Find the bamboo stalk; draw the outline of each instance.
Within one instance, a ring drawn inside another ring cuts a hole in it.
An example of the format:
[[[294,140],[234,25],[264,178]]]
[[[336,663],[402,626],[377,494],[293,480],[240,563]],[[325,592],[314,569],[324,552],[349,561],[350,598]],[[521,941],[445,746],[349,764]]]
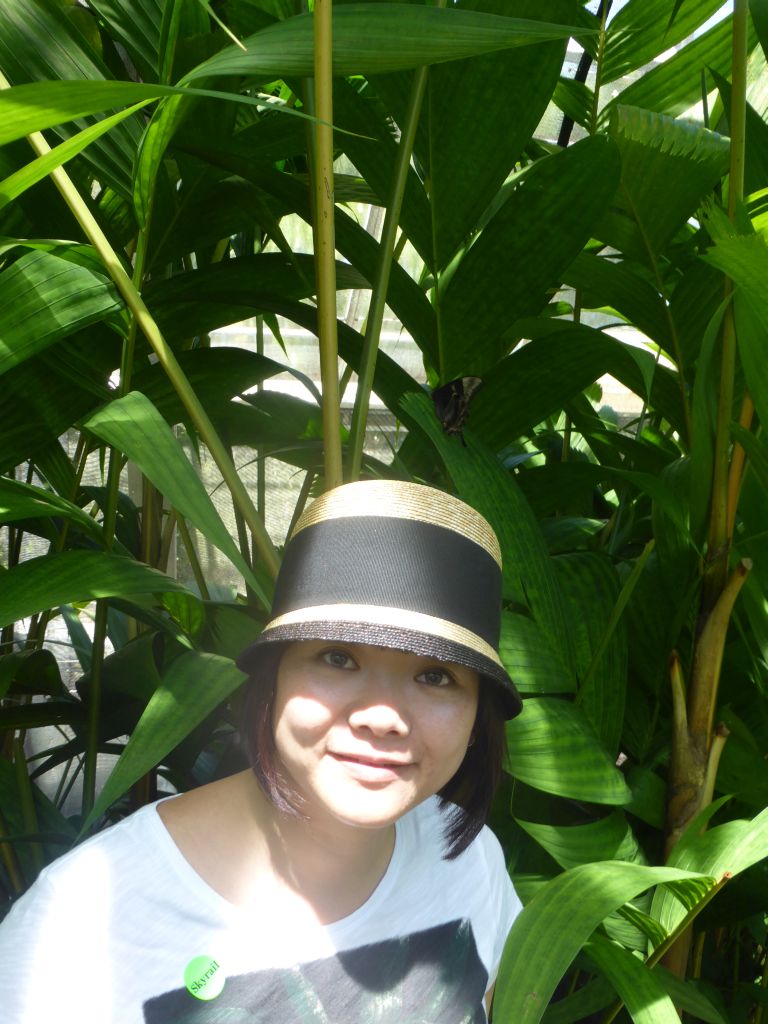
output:
[[[233,500],[240,508],[257,542],[260,554],[273,578],[278,574],[279,558],[265,528],[214,427],[167,342],[105,235],[64,169],[60,167],[49,172],[51,178],[91,243],[97,251],[109,274],[155,353],[202,439],[211,453],[232,495]],[[41,133],[35,132],[26,137],[38,156],[50,152],[50,147]],[[0,73],[0,88],[7,88],[10,84]]]
[[[316,157],[313,168],[314,205],[313,210],[319,345],[322,388],[322,410],[324,445],[325,487],[330,489],[343,483],[342,464],[340,401],[338,377],[338,354],[336,304],[333,153],[332,0],[316,0],[314,12],[314,73],[316,122],[313,129]]]
[[[389,195],[379,249],[379,259],[369,308],[351,427],[348,460],[348,480],[356,480],[359,476],[362,464],[363,449],[377,356],[401,209],[407,182],[407,178],[428,77],[428,68],[424,66],[416,69],[407,112],[398,148],[395,170]],[[446,0],[439,0],[436,6],[444,8]]]

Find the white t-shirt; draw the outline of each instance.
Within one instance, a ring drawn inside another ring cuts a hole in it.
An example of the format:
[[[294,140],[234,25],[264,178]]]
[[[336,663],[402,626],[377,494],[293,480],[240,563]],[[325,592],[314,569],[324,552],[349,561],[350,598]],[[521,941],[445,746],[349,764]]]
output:
[[[482,998],[494,980],[506,935],[521,906],[508,877],[499,843],[487,827],[455,861],[443,860],[442,815],[436,798],[430,798],[397,822],[395,849],[386,874],[368,900],[348,917],[327,926],[262,918],[257,908],[237,908],[208,886],[181,855],[152,804],[101,833],[50,865],[0,926],[0,1020],[5,1024],[258,1024],[480,1024],[486,1020]]]

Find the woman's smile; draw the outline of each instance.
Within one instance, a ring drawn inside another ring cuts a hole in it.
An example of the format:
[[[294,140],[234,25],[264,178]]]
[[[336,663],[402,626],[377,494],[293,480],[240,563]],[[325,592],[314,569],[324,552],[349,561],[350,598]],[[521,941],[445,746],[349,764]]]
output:
[[[395,779],[404,778],[408,772],[416,767],[413,761],[397,760],[389,758],[385,756],[355,755],[330,752],[329,756],[341,764],[356,778],[363,782],[374,784],[384,784]]]

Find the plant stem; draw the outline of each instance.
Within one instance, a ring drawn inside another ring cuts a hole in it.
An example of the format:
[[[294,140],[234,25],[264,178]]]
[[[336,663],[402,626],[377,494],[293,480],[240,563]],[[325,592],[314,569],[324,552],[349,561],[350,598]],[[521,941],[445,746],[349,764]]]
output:
[[[351,428],[348,462],[348,480],[356,480],[360,475],[368,413],[382,325],[400,215],[414,143],[428,77],[428,67],[422,66],[415,71],[408,108],[397,152],[396,164],[387,205],[379,249],[379,258],[368,315]],[[445,0],[440,0],[437,7],[445,7]]]
[[[24,891],[25,887],[24,879],[13,847],[7,838],[8,832],[5,820],[0,812],[0,855],[4,863],[7,874],[12,887],[15,893],[19,894]]]
[[[248,532],[245,521],[239,509],[235,506],[234,511],[236,528],[240,552],[247,565],[252,568],[251,546],[250,545]],[[246,580],[246,593],[249,603],[254,600],[253,590]],[[230,456],[234,460],[231,445],[228,449]],[[259,459],[257,465],[262,461]]]
[[[54,805],[58,809],[62,809],[61,796],[73,763],[73,759],[71,756],[67,761],[62,772],[56,791],[52,801]]]
[[[161,498],[158,491],[146,477],[142,476],[142,518],[141,541],[141,560],[150,566],[157,567],[157,557],[159,553],[159,527],[161,512]]]
[[[85,821],[95,802],[97,760],[98,756],[99,732],[101,721],[102,691],[102,674],[107,626],[108,605],[106,600],[98,600],[96,606],[88,704],[87,737],[83,771],[82,808],[82,820]]]
[[[721,592],[717,602],[707,618],[696,645],[688,705],[689,715],[689,726],[691,734],[709,737],[713,723],[721,665],[729,621],[735,601],[753,565],[749,559],[743,559],[734,569]]]
[[[743,448],[740,444],[736,443],[733,448],[728,480],[727,497],[727,530],[728,536],[732,537],[735,524],[736,514],[746,460],[746,456]],[[750,395],[745,393],[742,403],[739,420],[740,426],[746,430],[751,429],[755,408]]]
[[[694,944],[693,955],[693,961],[691,974],[692,978],[697,979],[701,977],[704,948],[706,937],[706,932],[702,931],[698,935]]]
[[[167,574],[168,570],[168,565],[176,522],[171,510],[168,510],[162,528],[160,540],[160,547],[157,567],[163,572]],[[175,578],[177,574],[176,566],[174,564],[172,574]]]
[[[705,611],[714,604],[725,582],[731,538],[728,528],[728,493],[730,430],[733,402],[736,359],[736,335],[732,301],[728,303],[723,320],[720,383],[714,451],[711,506],[708,536],[708,568],[705,576],[702,605]],[[728,201],[728,215],[731,222],[735,222],[737,209],[743,198],[746,119],[747,19],[748,0],[735,0],[733,18],[732,83],[730,115],[731,138]],[[726,298],[730,298],[733,291],[732,281],[726,277],[725,288]]]
[[[205,600],[209,600],[210,596],[207,587],[197,554],[194,548],[191,536],[183,516],[176,510],[174,510],[177,526],[197,585],[201,596]]]
[[[343,483],[342,464],[340,403],[338,379],[338,357],[336,303],[333,151],[332,0],[316,0],[314,11],[314,70],[316,122],[314,128],[316,158],[313,168],[315,253],[319,346],[321,370],[325,481],[326,490]]]
[[[766,953],[764,957],[763,968],[760,986],[764,990],[768,989],[768,953]],[[754,1020],[754,1024],[762,1024],[763,1018],[763,1006],[761,1002],[756,1008]]]
[[[16,737],[13,744],[13,758],[16,771],[18,789],[24,829],[28,834],[37,834],[40,830],[34,800],[33,791],[27,768],[27,764],[21,739]],[[42,870],[44,866],[43,848],[39,842],[30,843],[29,850],[36,874]]]
[[[211,453],[232,495],[233,501],[238,504],[257,542],[261,556],[273,578],[277,575],[279,559],[265,528],[214,427],[162,333],[103,232],[66,172],[60,167],[51,171],[50,176],[91,243],[99,254],[108,272],[155,353],[202,439]],[[35,132],[26,137],[38,156],[51,151],[50,147],[41,133]],[[7,80],[0,73],[0,88],[9,87]]]
[[[81,433],[78,438],[73,461],[75,468],[75,475],[71,493],[67,495],[70,501],[75,502],[87,461],[88,453],[88,444],[85,436]],[[42,613],[33,634],[29,632],[25,646],[28,650],[34,647],[42,648],[53,609],[47,609]],[[51,552],[58,552],[64,549],[70,526],[70,521],[65,519],[57,536],[51,547]]]
[[[303,481],[287,533],[285,537],[290,538],[297,523],[305,507],[315,480],[317,475],[311,470],[308,470]]]
[[[670,656],[668,664],[672,695],[672,728],[673,744],[672,757],[685,746],[688,730],[688,725],[685,682],[678,652],[674,649]]]
[[[733,307],[729,302],[723,321],[720,385],[714,448],[707,559],[703,580],[700,610],[700,629],[695,646],[687,703],[687,726],[682,736],[676,733],[667,789],[666,849],[669,854],[690,822],[710,801],[720,754],[726,738],[725,730],[712,733],[724,646],[734,603],[751,567],[749,560],[743,560],[728,578],[728,568],[732,525],[735,520],[735,496],[738,491],[733,474],[729,474],[730,427],[733,401],[736,358],[736,341]],[[746,38],[747,0],[735,0],[733,35],[731,125],[731,153],[728,212],[733,223],[743,194],[743,174],[746,98]],[[682,931],[674,944],[670,943],[665,965],[682,979],[686,975],[692,934]],[[726,278],[726,297],[733,293],[732,283]]]
[[[257,449],[257,501],[256,506],[262,522],[266,523],[266,457],[263,449],[260,445]],[[256,330],[257,354],[264,356],[264,320],[263,315],[259,314],[256,319]],[[256,388],[259,393],[265,389],[261,380]],[[248,564],[253,565],[251,560]]]
[[[590,135],[596,134],[598,130],[599,108],[600,91],[602,83],[602,66],[606,41],[606,24],[612,0],[602,0],[597,15],[600,19],[600,26],[597,53],[595,59],[595,79],[592,104],[587,130]]]

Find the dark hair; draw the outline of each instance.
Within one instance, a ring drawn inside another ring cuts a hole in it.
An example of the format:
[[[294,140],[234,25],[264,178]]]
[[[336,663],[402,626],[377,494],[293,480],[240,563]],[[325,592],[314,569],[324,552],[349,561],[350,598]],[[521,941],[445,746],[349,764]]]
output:
[[[438,794],[444,807],[450,803],[444,835],[447,848],[445,859],[453,859],[468,847],[481,830],[487,817],[495,790],[500,780],[506,743],[503,696],[497,683],[481,678],[477,709],[472,742],[459,769]],[[283,767],[277,754],[272,723],[272,712],[280,658],[287,644],[275,643],[265,647],[258,669],[247,681],[243,709],[245,742],[249,763],[264,794],[279,811],[293,817],[303,817],[302,799]]]

